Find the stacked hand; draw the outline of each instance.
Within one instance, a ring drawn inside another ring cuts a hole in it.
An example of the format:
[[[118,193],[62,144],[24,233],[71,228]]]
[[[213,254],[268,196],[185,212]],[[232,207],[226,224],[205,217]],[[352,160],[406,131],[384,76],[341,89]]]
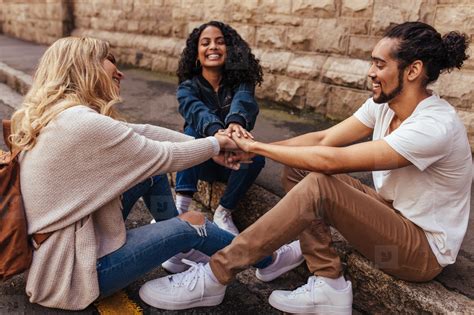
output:
[[[238,144],[241,143],[245,148],[245,140],[254,142],[252,135],[241,126],[237,124],[230,124],[228,128],[224,130],[220,130],[214,135],[219,142],[222,151],[217,155],[213,157],[214,162],[237,171],[242,163],[252,163],[251,158],[255,157],[253,154],[242,151]]]

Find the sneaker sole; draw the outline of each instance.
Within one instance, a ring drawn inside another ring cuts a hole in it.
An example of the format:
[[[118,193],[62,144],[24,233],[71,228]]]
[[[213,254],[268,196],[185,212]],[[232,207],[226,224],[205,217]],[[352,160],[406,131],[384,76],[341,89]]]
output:
[[[256,270],[256,275],[257,279],[258,279],[265,282],[269,282],[277,278],[283,274],[295,268],[301,264],[304,260],[304,258],[298,262],[294,264],[288,266],[284,268],[274,272],[266,275],[262,274],[261,274],[259,269]]]
[[[221,295],[206,297],[202,299],[198,299],[191,301],[186,302],[178,301],[171,301],[161,300],[157,301],[156,299],[152,297],[150,292],[142,287],[139,291],[139,295],[142,300],[147,304],[156,308],[167,310],[182,310],[197,307],[202,307],[215,306],[221,304],[225,296],[225,292]]]
[[[344,306],[322,305],[316,305],[311,307],[305,306],[301,306],[287,305],[275,300],[271,295],[268,301],[271,306],[283,312],[301,314],[319,314],[324,315],[328,314],[337,315],[352,315],[352,306]]]

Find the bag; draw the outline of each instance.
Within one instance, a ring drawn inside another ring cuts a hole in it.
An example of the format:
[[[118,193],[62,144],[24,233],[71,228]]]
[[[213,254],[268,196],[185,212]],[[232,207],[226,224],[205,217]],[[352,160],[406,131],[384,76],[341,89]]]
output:
[[[19,149],[13,149],[8,139],[11,132],[11,122],[7,120],[2,120],[5,143],[9,148],[11,152],[5,152],[0,150],[0,280],[4,281],[17,274],[24,272],[31,265],[33,250],[37,249],[52,233],[38,234],[33,235],[31,243],[27,233],[27,224],[23,202],[21,195],[20,184],[20,166],[18,159]]]

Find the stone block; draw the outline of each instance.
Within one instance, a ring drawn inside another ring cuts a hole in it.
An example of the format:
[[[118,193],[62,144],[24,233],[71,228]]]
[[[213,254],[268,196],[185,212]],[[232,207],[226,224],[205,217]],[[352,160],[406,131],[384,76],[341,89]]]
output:
[[[261,61],[260,63],[262,67],[265,70],[271,73],[278,72],[282,72],[286,70],[290,59],[292,57],[292,53],[288,52],[265,51],[261,54]]]
[[[314,51],[324,53],[330,53],[345,54],[347,50],[349,39],[350,24],[347,20],[337,19],[321,19],[317,20],[317,25],[314,31],[311,43],[311,50]]]
[[[306,85],[304,81],[294,80],[286,77],[281,81],[279,82],[276,91],[276,95],[275,100],[278,102],[288,103],[288,104],[300,109],[302,109],[305,103]]]
[[[91,26],[91,19],[88,17],[78,18],[80,17],[74,17],[75,27],[80,28],[90,28]]]
[[[153,53],[164,54],[170,56],[176,55],[175,54],[175,52],[176,46],[179,40],[174,38],[153,37],[153,41],[148,39],[146,44],[149,51]]]
[[[172,31],[173,37],[184,38],[186,38],[188,34],[187,33],[187,25],[185,22],[181,22],[177,21],[172,23]]]
[[[135,33],[133,32],[138,32],[139,28],[139,21],[137,20],[130,20],[132,21],[128,21],[127,26],[127,31],[130,32]]]
[[[262,21],[265,24],[279,25],[283,25],[298,26],[302,24],[303,19],[300,17],[296,17],[291,15],[279,14],[269,14],[265,12],[260,11],[258,16],[258,20]]]
[[[258,9],[263,12],[268,13],[289,14],[291,14],[291,9],[292,1],[290,0],[261,0]]]
[[[260,27],[257,27],[256,32],[256,42],[259,47],[282,48],[285,46],[286,34],[286,28],[281,26],[264,26]]]
[[[368,35],[370,31],[372,20],[368,18],[351,18],[347,20],[350,25],[350,34],[359,35]]]
[[[275,96],[276,92],[276,76],[273,75],[265,72],[264,75],[264,80],[261,85],[256,87],[256,96],[261,99],[269,99],[273,100]]]
[[[474,42],[471,41],[471,43],[469,46],[469,52],[470,58],[464,62],[463,67],[463,69],[467,69],[474,70]]]
[[[434,27],[443,35],[450,31],[456,30],[470,34],[474,34],[474,4],[472,1],[470,5],[442,6],[438,6],[436,10],[436,14],[434,22]]]
[[[326,83],[362,89],[366,89],[367,74],[370,64],[368,61],[357,59],[333,57],[329,57],[325,63],[324,66],[322,81]]]
[[[342,0],[342,5],[341,12],[342,16],[365,17],[370,17],[372,16],[373,0]]]
[[[372,27],[371,34],[378,35],[382,35],[390,26],[408,21],[415,21],[420,19],[420,11],[422,0],[400,0],[395,2],[390,0],[379,0],[374,3]]]
[[[286,41],[287,45],[287,49],[292,50],[307,51],[311,51],[311,44],[314,37],[314,28],[306,27],[288,27],[287,32],[287,37]]]
[[[349,42],[349,49],[348,53],[350,57],[354,58],[365,59],[370,59],[371,53],[373,49],[380,39],[380,37],[355,36],[351,36]]]
[[[469,142],[471,147],[471,151],[473,151],[474,153],[474,112],[470,112],[460,110],[457,112],[466,129],[468,136]]]
[[[163,55],[159,54],[154,54],[152,58],[151,69],[152,71],[165,72],[167,68],[167,57]]]
[[[255,26],[251,25],[241,24],[236,24],[232,26],[239,34],[251,47],[254,46],[255,42],[256,34],[256,30]]]
[[[339,87],[331,86],[329,92],[326,115],[332,119],[342,120],[348,117],[354,113],[370,96],[371,98],[371,93],[366,91],[361,91]]]
[[[330,86],[326,84],[318,82],[309,81],[307,86],[306,99],[306,103],[305,107],[313,109],[314,111],[323,115],[326,115],[327,111],[327,107],[329,90]]]
[[[166,72],[171,73],[176,73],[177,69],[178,69],[179,59],[180,58],[170,57],[167,59],[166,68]]]
[[[470,110],[474,110],[472,99],[474,101],[474,71],[463,70],[463,71],[456,70],[450,73],[441,74],[438,80],[432,85],[432,89],[439,95],[446,100],[452,105],[459,109]]]
[[[304,79],[309,80],[317,78],[321,72],[324,64],[327,58],[326,56],[316,55],[295,55],[290,61],[286,73],[290,76],[299,79]]]
[[[337,13],[335,0],[293,0],[292,5],[292,13],[298,15],[308,17],[335,17]]]

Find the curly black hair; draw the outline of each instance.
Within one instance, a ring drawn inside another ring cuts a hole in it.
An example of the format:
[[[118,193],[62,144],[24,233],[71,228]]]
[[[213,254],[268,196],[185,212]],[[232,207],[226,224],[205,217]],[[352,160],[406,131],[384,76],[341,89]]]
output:
[[[196,28],[191,32],[186,41],[186,47],[184,48],[180,57],[177,75],[179,79],[179,83],[192,78],[196,75],[200,74],[202,69],[200,64],[196,65],[196,61],[198,53],[198,44],[199,38],[203,30],[209,26],[213,26],[221,30],[227,49],[227,55],[223,70],[223,83],[230,86],[237,86],[242,83],[249,83],[254,85],[260,85],[263,81],[263,72],[258,59],[255,57],[246,41],[230,26],[224,23],[217,21],[211,21]]]
[[[470,57],[466,54],[469,43],[469,37],[463,33],[452,31],[442,36],[430,25],[420,22],[405,22],[394,27],[385,33],[383,37],[399,39],[400,41],[397,48],[392,53],[393,57],[399,62],[399,69],[403,69],[416,60],[421,60],[425,66],[427,78],[424,83],[426,85],[437,80],[440,74],[445,71],[449,72],[455,67],[459,69],[462,67],[464,61]]]

